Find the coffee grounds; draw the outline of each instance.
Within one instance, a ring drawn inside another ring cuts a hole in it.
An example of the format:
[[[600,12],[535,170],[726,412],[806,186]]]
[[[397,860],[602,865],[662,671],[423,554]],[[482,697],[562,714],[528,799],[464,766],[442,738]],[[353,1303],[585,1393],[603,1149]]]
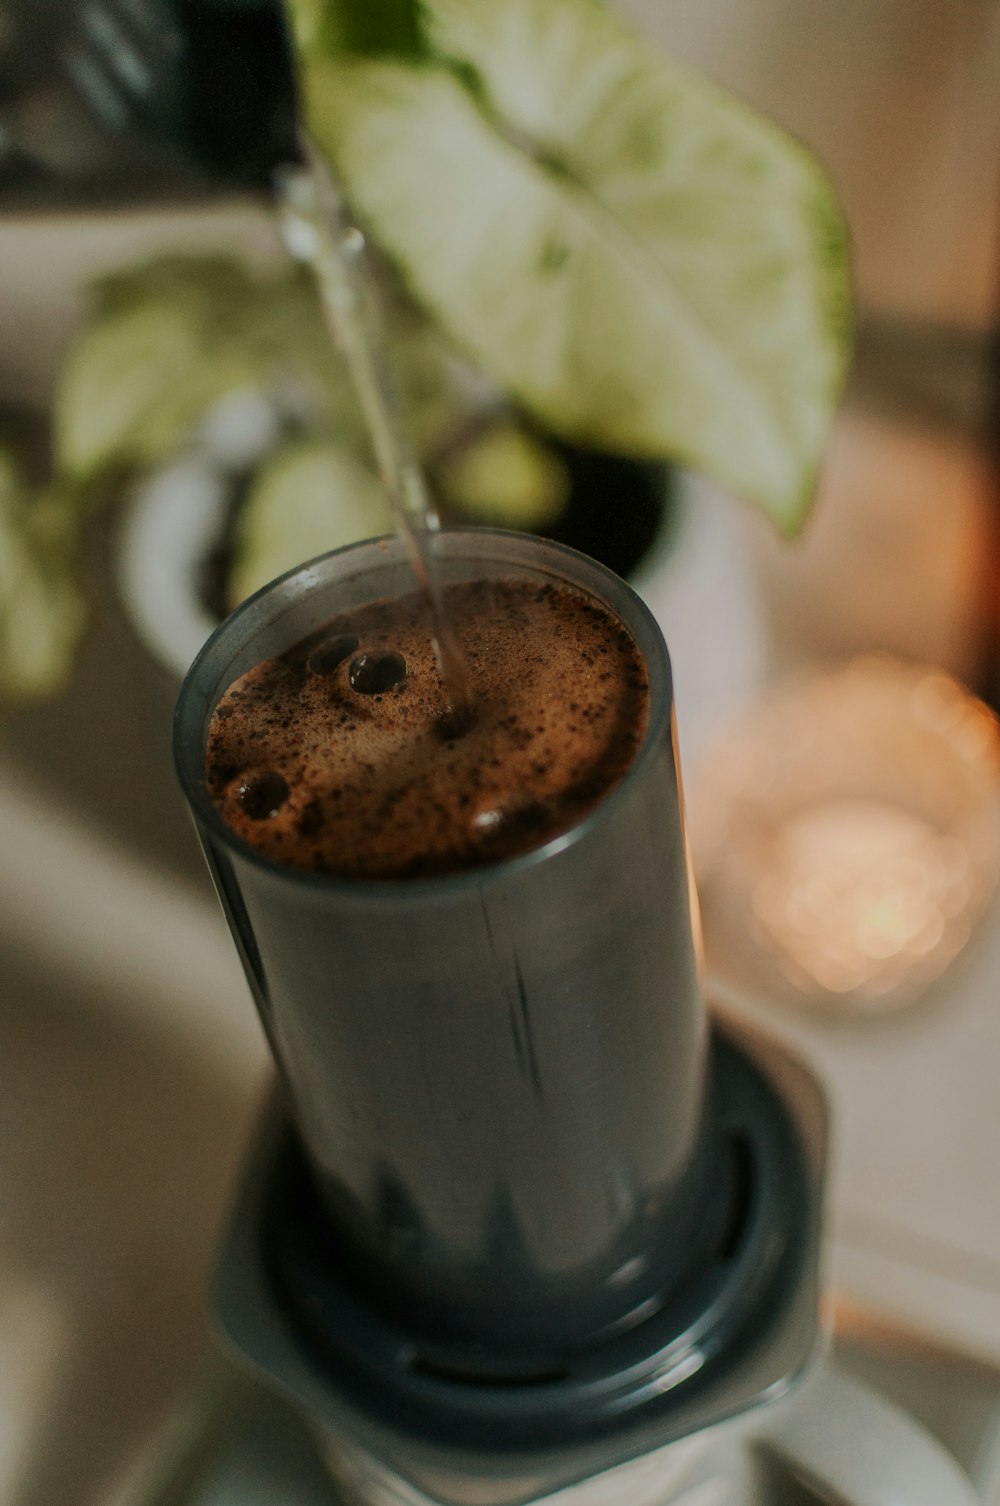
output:
[[[230,687],[215,710],[208,737],[205,778],[221,816],[236,833],[270,857],[298,868],[353,877],[407,877],[460,871],[527,852],[574,825],[624,775],[642,741],[648,718],[648,680],[638,648],[618,618],[593,598],[562,586],[512,578],[453,585],[445,589],[446,610],[465,649],[474,693],[473,724],[460,732],[450,716],[433,651],[426,605],[420,595],[373,603],[338,617],[278,658],[262,662]]]

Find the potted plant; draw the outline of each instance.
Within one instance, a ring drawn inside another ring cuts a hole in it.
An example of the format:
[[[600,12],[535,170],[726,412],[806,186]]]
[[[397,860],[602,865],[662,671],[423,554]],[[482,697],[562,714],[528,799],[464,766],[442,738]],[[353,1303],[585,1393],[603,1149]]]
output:
[[[851,323],[845,235],[829,185],[807,152],[737,101],[646,45],[596,0],[399,0],[374,10],[359,0],[293,0],[306,123],[383,265],[391,309],[390,336],[417,443],[439,495],[459,514],[550,528],[566,498],[568,459],[592,451],[640,466],[668,461],[703,471],[793,532],[802,523],[847,362]],[[364,435],[302,272],[288,266],[260,280],[233,263],[168,261],[113,280],[96,291],[93,316],[69,355],[55,394],[52,484],[32,496],[9,462],[0,474],[0,526],[9,541],[0,612],[8,693],[46,687],[67,671],[84,616],[74,564],[74,541],[89,507],[120,491],[123,477],[159,468],[218,427],[218,402],[250,394],[260,421],[231,466],[242,507],[228,515],[225,603],[309,553],[385,527],[384,506],[366,460]]]

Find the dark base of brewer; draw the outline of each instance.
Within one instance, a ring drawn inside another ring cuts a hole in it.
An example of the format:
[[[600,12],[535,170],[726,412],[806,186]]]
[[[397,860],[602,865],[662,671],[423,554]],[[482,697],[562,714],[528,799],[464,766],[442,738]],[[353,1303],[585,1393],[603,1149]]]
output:
[[[330,1262],[329,1235],[294,1136],[281,1114],[272,1112],[259,1141],[222,1257],[216,1307],[225,1333],[245,1357],[293,1394],[332,1439],[347,1437],[421,1489],[460,1502],[460,1481],[492,1482],[496,1503],[510,1503],[560,1488],[735,1414],[763,1398],[779,1395],[797,1378],[813,1352],[817,1326],[819,1216],[825,1119],[821,1096],[813,1078],[776,1048],[715,1031],[709,1111],[728,1162],[714,1253],[700,1263],[697,1275],[626,1332],[575,1351],[542,1357],[523,1374],[497,1373],[490,1356],[436,1345],[391,1316]]]

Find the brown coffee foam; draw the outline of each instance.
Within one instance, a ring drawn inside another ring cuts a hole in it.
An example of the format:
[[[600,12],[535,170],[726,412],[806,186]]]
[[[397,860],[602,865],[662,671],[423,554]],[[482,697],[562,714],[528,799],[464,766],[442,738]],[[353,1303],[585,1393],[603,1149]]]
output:
[[[467,656],[475,697],[473,726],[460,736],[448,735],[445,691],[435,662],[425,602],[417,595],[361,607],[331,621],[282,657],[259,664],[230,687],[215,710],[206,747],[206,783],[220,813],[236,833],[272,858],[303,869],[360,877],[391,877],[453,872],[530,851],[574,824],[624,775],[644,735],[648,716],[648,680],[638,648],[617,617],[590,597],[566,588],[517,578],[452,585],[446,589],[446,608]],[[407,678],[379,695],[362,695],[350,687],[351,666],[359,655],[402,654]],[[314,672],[325,643],[348,636],[359,641],[330,674]],[[268,791],[281,791],[283,779],[289,794],[271,815]]]

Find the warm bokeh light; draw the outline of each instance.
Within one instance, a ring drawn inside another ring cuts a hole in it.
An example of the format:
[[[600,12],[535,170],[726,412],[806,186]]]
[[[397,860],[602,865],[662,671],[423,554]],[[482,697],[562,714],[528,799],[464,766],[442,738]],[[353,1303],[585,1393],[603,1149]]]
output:
[[[797,679],[763,697],[728,734],[694,783],[692,821],[711,968],[727,974],[749,967],[758,980],[769,975],[800,998],[876,1011],[905,1004],[937,977],[966,943],[996,884],[998,868],[998,808],[1000,741],[991,713],[941,671],[907,667],[885,656],[865,656],[840,669]]]

